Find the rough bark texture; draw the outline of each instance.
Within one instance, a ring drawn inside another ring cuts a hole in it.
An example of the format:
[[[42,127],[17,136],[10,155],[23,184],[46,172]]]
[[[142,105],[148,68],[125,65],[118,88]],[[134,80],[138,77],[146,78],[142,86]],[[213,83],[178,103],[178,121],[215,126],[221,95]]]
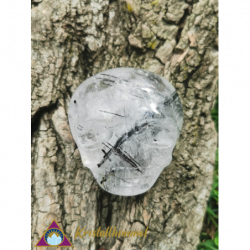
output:
[[[32,250],[52,220],[56,220],[74,245],[74,249],[93,250],[103,247],[107,250],[127,250],[132,249],[155,250],[194,250],[197,246],[212,182],[214,159],[217,142],[217,136],[210,114],[217,93],[218,57],[218,0],[143,0],[32,0],[32,216]],[[70,97],[80,83],[93,74],[114,67],[131,67],[142,68],[160,74],[170,81],[177,90],[182,102],[184,111],[184,123],[181,135],[174,151],[172,164],[164,170],[153,188],[146,193],[135,197],[121,197],[108,194],[99,187],[88,169],[83,166],[78,150],[69,129],[67,113]],[[73,239],[78,226],[89,230],[106,229],[109,225],[124,230],[144,230],[148,226],[147,238],[98,238],[88,237]]]

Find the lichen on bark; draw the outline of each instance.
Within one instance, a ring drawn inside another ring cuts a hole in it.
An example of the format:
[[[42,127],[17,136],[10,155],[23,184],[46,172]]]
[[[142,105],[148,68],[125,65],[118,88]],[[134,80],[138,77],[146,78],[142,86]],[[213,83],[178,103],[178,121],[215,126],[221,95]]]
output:
[[[217,137],[210,114],[217,94],[218,60],[218,0],[183,1],[175,0],[120,0],[114,1],[82,0],[32,1],[32,162],[32,249],[54,218],[77,249],[121,249],[194,250],[198,243],[207,201],[211,189]],[[69,129],[67,113],[69,99],[79,84],[96,73],[113,67],[131,67],[142,68],[160,74],[170,81],[176,89],[181,99],[184,111],[184,123],[180,138],[173,153],[173,162],[162,173],[153,188],[146,193],[135,197],[122,197],[111,195],[100,189],[89,170],[83,166],[80,156]],[[82,239],[74,237],[77,227],[89,230],[106,229],[110,225],[126,231],[133,229],[144,230],[148,226],[148,232],[146,238],[95,238],[86,236]]]

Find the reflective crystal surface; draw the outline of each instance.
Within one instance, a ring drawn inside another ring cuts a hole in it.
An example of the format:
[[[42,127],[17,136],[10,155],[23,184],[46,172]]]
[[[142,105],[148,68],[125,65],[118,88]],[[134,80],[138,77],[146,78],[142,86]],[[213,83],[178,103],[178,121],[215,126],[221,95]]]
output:
[[[74,93],[70,101],[69,108],[69,121],[72,134],[80,152],[83,164],[91,170],[99,185],[107,191],[113,194],[127,196],[137,195],[145,192],[152,187],[162,171],[166,167],[171,163],[172,157],[172,153],[181,130],[183,122],[183,116],[182,105],[175,89],[167,80],[160,76],[144,70],[131,68],[115,68],[99,73],[83,82]]]

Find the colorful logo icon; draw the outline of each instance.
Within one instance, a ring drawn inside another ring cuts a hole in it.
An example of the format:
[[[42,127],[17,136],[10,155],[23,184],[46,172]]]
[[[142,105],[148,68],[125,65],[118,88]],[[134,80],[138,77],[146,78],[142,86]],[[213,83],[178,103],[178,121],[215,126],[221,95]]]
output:
[[[66,236],[55,221],[53,221],[42,236],[36,245],[36,247],[48,246],[49,247],[73,247],[73,246]]]

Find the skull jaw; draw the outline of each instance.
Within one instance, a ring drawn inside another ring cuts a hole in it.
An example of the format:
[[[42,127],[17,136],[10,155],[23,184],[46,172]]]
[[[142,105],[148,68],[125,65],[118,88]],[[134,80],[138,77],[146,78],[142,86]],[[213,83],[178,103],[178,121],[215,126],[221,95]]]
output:
[[[161,172],[166,168],[164,168],[158,173],[160,174],[156,175],[150,179],[148,183],[140,184],[137,185],[139,186],[132,186],[132,184],[129,188],[129,185],[117,188],[118,187],[113,188],[111,183],[111,185],[101,184],[100,181],[96,180],[98,184],[102,189],[111,194],[116,195],[127,197],[128,196],[136,196],[145,193],[152,188],[158,179],[161,174]],[[168,167],[167,165],[166,167]]]
[[[164,169],[169,166],[172,160],[172,153],[173,149],[172,147],[171,152],[165,165],[165,167],[158,167],[154,168],[153,174],[146,173],[146,174],[137,173],[136,177],[126,178],[116,177],[114,173],[113,175],[110,171],[108,174],[104,175],[100,175],[99,170],[98,168],[89,168],[97,182],[100,187],[107,192],[114,195],[125,196],[134,196],[142,194],[146,192],[153,187],[156,182]]]

